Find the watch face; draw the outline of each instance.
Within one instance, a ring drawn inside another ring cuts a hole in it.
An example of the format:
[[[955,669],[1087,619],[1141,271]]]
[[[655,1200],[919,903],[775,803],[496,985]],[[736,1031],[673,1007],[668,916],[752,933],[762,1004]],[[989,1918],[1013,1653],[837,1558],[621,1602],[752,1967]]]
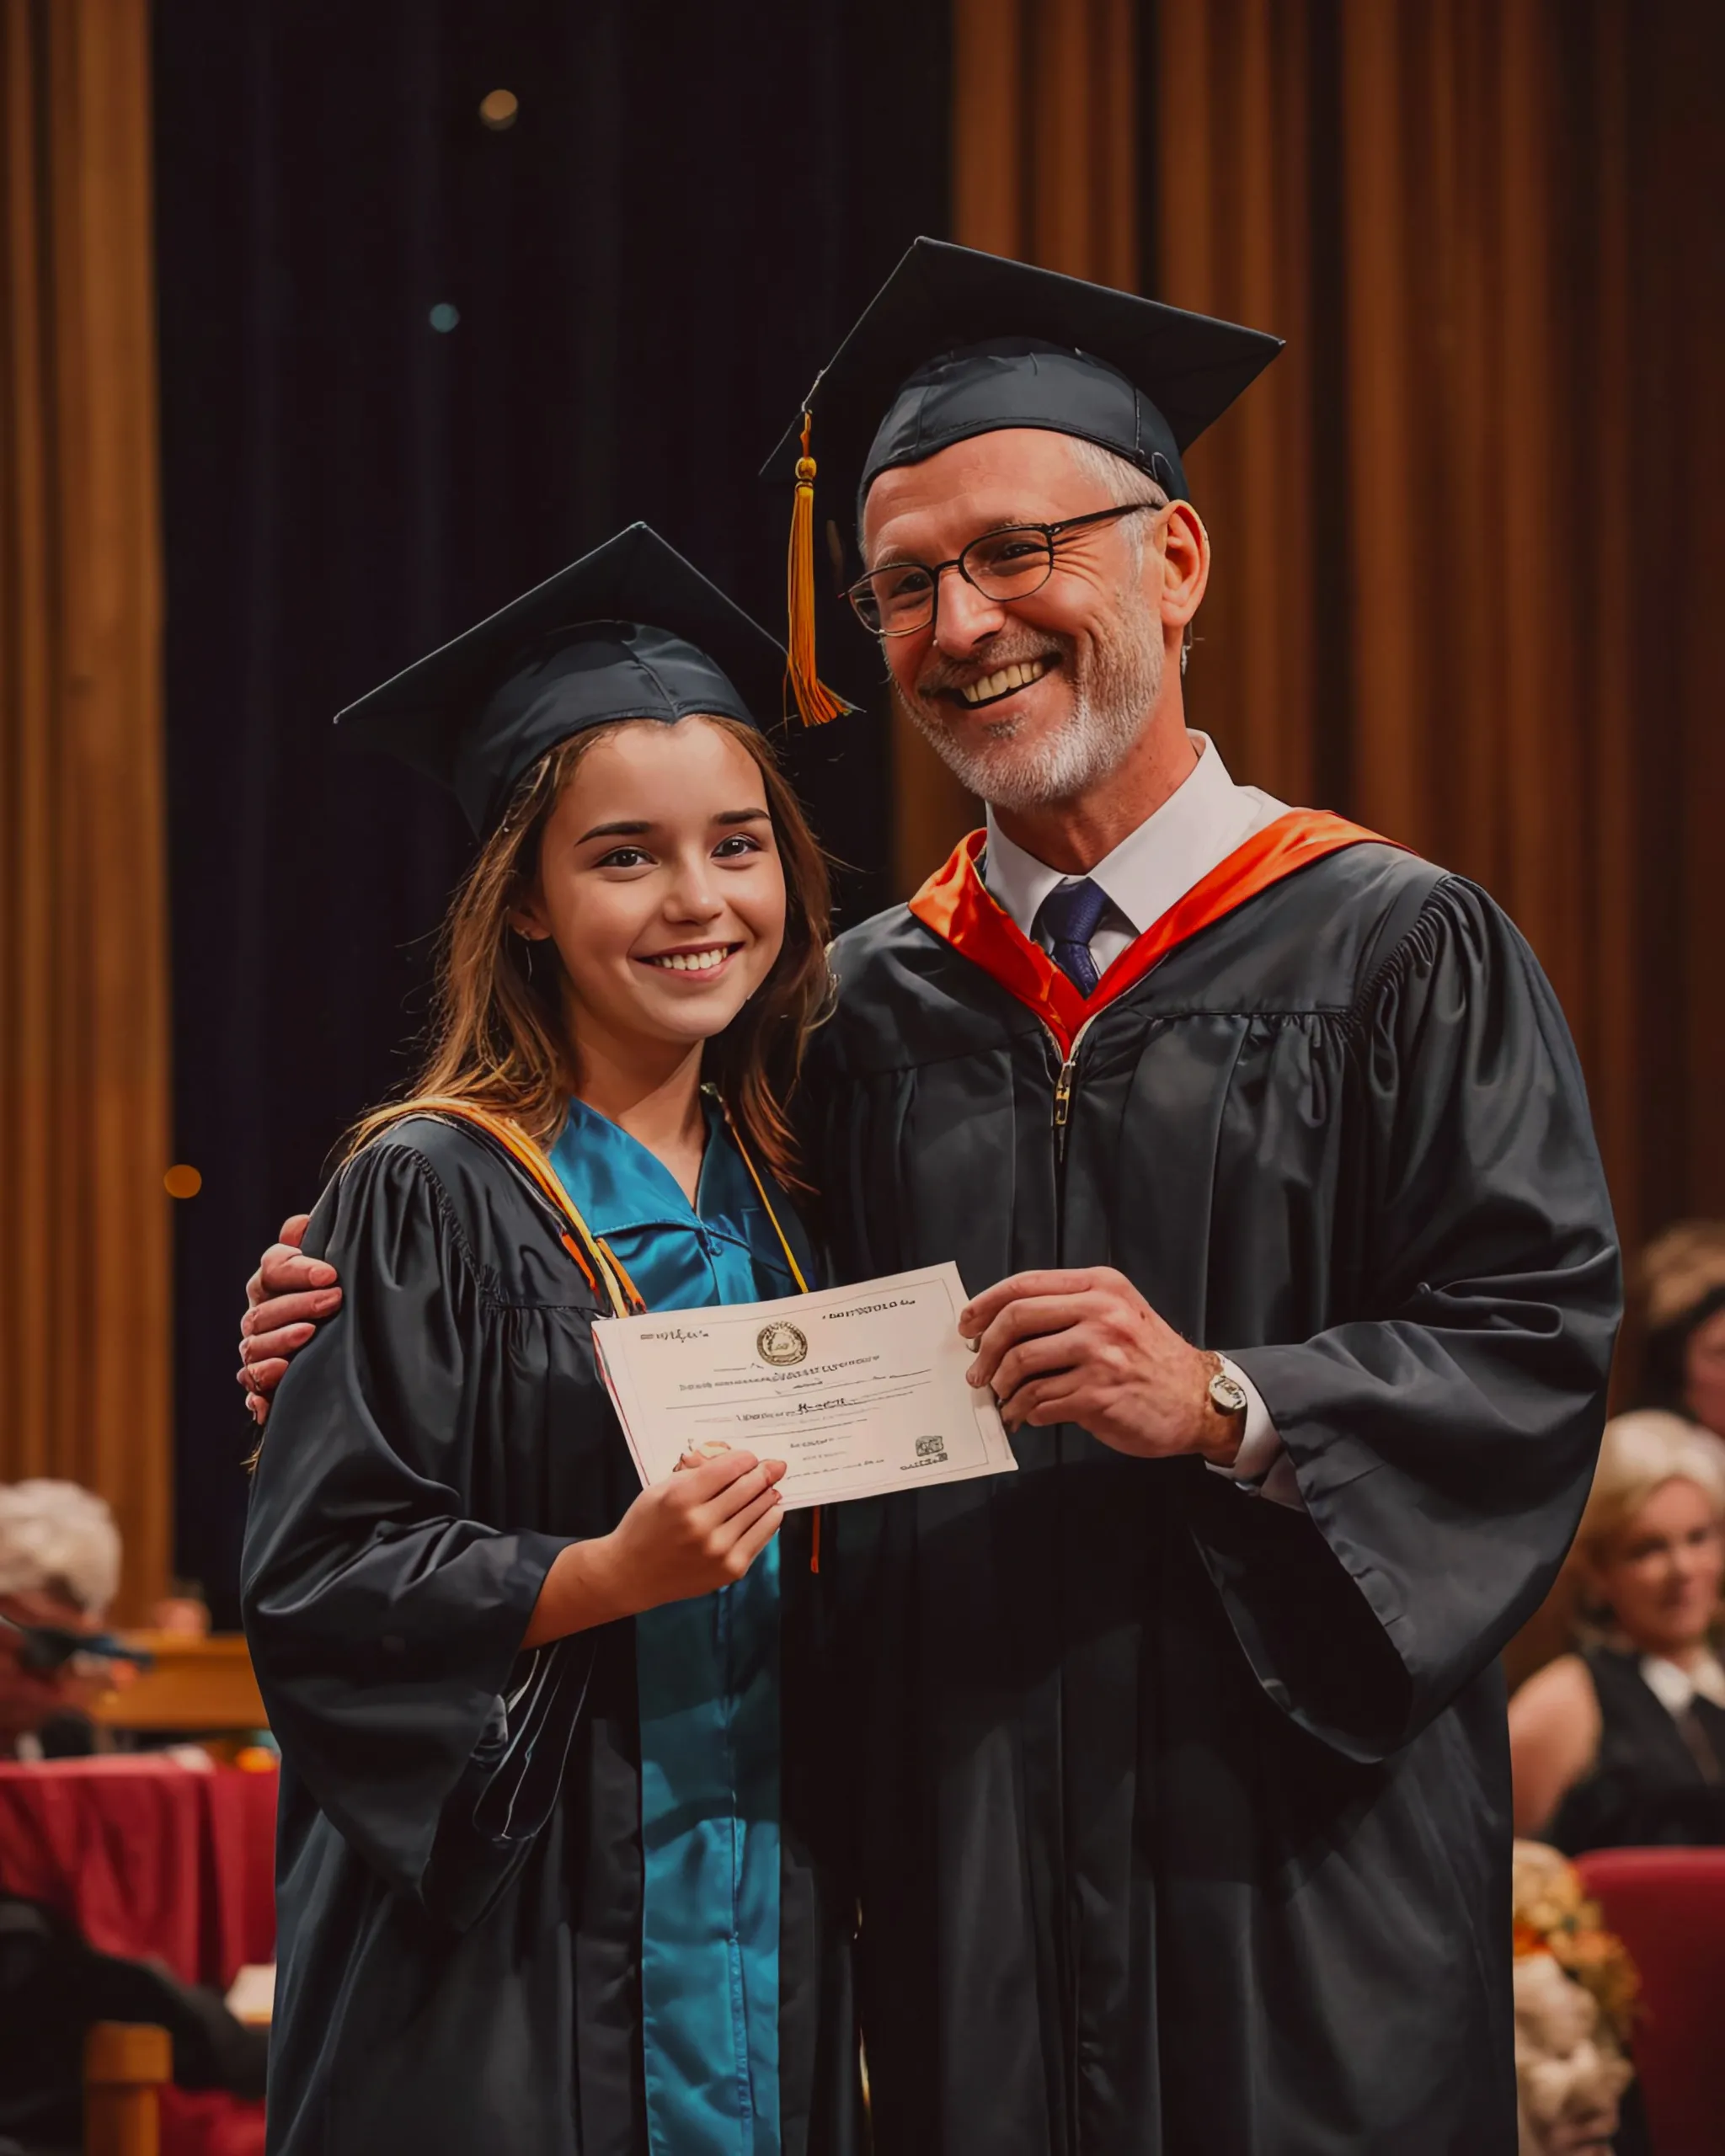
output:
[[[1245,1412],[1247,1404],[1247,1396],[1243,1388],[1236,1380],[1225,1372],[1219,1372],[1210,1379],[1208,1390],[1212,1401],[1222,1413],[1236,1414]]]

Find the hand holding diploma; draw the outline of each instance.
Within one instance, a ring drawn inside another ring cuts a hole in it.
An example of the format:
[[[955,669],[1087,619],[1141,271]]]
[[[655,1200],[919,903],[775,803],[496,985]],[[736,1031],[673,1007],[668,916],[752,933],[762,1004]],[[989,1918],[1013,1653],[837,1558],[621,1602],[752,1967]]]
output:
[[[837,1289],[770,1301],[599,1321],[594,1329],[603,1373],[645,1487],[661,1486],[685,1460],[721,1445],[786,1462],[777,1494],[785,1510],[1010,1470],[1016,1466],[994,1397],[964,1383],[969,1356],[957,1326],[967,1298],[955,1266],[949,1263]]]
[[[610,1534],[572,1543],[554,1558],[521,1644],[526,1648],[726,1587],[741,1577],[778,1529],[783,1514],[776,1486],[784,1473],[784,1463],[741,1450],[679,1462],[674,1476],[643,1490]]]

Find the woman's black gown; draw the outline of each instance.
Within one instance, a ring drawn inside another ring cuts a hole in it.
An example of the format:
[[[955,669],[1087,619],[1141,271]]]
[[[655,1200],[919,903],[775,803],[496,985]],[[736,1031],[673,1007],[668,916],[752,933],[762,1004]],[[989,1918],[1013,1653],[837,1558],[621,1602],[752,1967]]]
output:
[[[611,1529],[639,1486],[595,1365],[590,1326],[600,1308],[559,1240],[559,1222],[487,1139],[470,1128],[419,1118],[400,1123],[355,1157],[322,1198],[304,1246],[339,1267],[344,1307],[295,1358],[275,1405],[256,1472],[243,1565],[244,1620],[266,1705],[284,1749],[277,1873],[283,1943],[271,2073],[271,2155],[636,2156],[645,2150],[638,1999],[641,1884],[638,1729],[632,1625],[625,1621],[525,1656],[516,1652],[547,1568],[566,1541]],[[784,2156],[841,2156],[855,2145],[857,2107],[846,1921],[823,1894],[819,1796],[797,1732],[815,1726],[814,1634],[798,1603],[809,1577],[806,1519],[785,1528],[780,2102]]]

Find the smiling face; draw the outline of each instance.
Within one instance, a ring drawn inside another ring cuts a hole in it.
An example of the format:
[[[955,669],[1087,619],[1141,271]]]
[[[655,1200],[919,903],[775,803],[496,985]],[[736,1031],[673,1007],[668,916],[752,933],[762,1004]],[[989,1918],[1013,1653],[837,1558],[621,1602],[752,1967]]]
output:
[[[1718,1616],[1725,1555],[1718,1511],[1712,1496],[1688,1477],[1675,1476],[1660,1484],[1623,1525],[1590,1566],[1593,1586],[1630,1640],[1642,1652],[1670,1655],[1702,1644]]]
[[[1209,551],[1196,515],[1183,504],[1063,536],[1047,583],[1022,599],[990,599],[953,569],[942,576],[936,620],[929,628],[881,640],[895,690],[910,717],[965,784],[998,808],[1017,808],[1074,798],[1108,777],[1134,747],[1162,702],[1168,658],[1202,595]],[[1000,430],[957,444],[921,463],[889,469],[873,483],[865,507],[862,551],[871,569],[910,560],[932,565],[954,558],[981,536],[1013,525],[1058,523],[1116,505],[1123,498],[1069,437],[1038,429]]]
[[[718,723],[696,716],[673,725],[640,720],[609,728],[579,756],[544,826],[534,888],[510,917],[519,933],[554,943],[564,972],[566,1014],[578,1065],[595,1052],[615,1062],[662,1063],[667,1051],[690,1050],[724,1030],[771,971],[785,940],[786,884],[760,768],[741,744]]]

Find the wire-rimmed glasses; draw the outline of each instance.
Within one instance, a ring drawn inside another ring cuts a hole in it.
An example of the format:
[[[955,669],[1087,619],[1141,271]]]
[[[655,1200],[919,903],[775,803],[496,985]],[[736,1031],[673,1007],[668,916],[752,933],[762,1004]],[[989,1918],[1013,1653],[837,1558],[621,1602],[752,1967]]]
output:
[[[1158,508],[1160,504],[1142,503],[1118,505],[1055,523],[1015,526],[985,534],[969,543],[959,557],[932,565],[911,561],[889,563],[867,573],[846,594],[865,628],[880,637],[904,636],[927,627],[934,619],[942,575],[953,568],[985,597],[1004,603],[1026,598],[1041,588],[1053,574],[1057,545],[1065,535],[1120,517]]]

